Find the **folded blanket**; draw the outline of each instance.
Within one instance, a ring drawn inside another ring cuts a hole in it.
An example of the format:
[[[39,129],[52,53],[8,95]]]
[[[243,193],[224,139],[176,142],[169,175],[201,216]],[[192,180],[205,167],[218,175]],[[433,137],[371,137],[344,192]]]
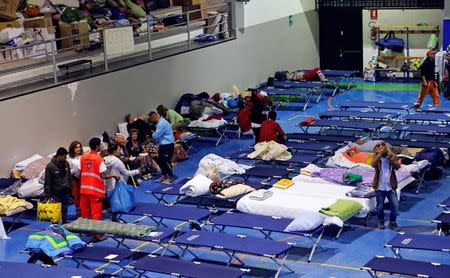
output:
[[[30,209],[34,206],[30,203],[25,201],[26,200],[19,199],[15,197],[9,196],[0,196],[0,215],[3,215],[8,216],[13,214],[16,212],[22,211],[26,209]]]
[[[267,142],[263,142],[257,143],[254,147],[255,151],[247,155],[247,157],[252,159],[257,158],[268,161],[274,160],[285,161],[292,159],[292,156],[287,147],[274,141]]]
[[[75,221],[64,225],[65,228],[70,231],[80,233],[95,233],[117,235],[121,236],[138,237],[142,237],[149,236],[152,231],[156,229],[154,226],[145,225],[127,224],[118,223],[114,222],[85,219],[80,218]]]
[[[238,196],[239,196],[255,191],[255,189],[247,185],[241,184],[237,184],[225,189],[224,189],[218,194],[215,195],[216,197],[226,199],[232,198]]]
[[[249,199],[258,201],[262,201],[267,199],[273,195],[273,192],[268,190],[260,189],[254,192],[249,195]]]
[[[180,189],[180,193],[191,197],[196,197],[204,195],[209,193],[210,186],[213,182],[214,181],[210,179],[201,174],[197,174],[194,178],[185,183]]]
[[[351,200],[338,199],[335,203],[328,207],[320,210],[321,213],[331,216],[336,216],[345,221],[346,220],[358,213],[362,208],[362,206],[359,202]]]
[[[305,167],[300,169],[300,173],[303,175],[307,176],[311,176],[313,172],[319,172],[322,168],[317,166],[313,164],[309,164]]]

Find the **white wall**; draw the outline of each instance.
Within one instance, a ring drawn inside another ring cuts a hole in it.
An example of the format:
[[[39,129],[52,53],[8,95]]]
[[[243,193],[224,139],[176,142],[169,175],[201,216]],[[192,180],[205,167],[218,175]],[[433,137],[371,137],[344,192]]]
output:
[[[440,38],[442,38],[442,25],[444,13],[443,10],[378,10],[378,20],[374,21],[378,24],[383,25],[416,25],[419,23],[426,23],[430,25],[440,25],[441,34]],[[374,43],[370,38],[370,29],[368,25],[370,21],[370,10],[363,10],[362,14],[363,18],[363,64],[367,65],[373,55],[377,55],[377,49]],[[418,34],[416,35],[411,35],[410,40],[410,56],[425,56],[427,44],[430,34]],[[407,36],[399,36],[405,40]]]

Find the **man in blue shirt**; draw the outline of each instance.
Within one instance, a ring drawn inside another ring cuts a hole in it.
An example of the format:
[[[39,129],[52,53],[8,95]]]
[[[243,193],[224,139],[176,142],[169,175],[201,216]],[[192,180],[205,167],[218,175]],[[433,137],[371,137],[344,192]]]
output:
[[[155,141],[159,144],[158,154],[158,158],[157,162],[161,169],[162,177],[156,181],[165,184],[170,184],[173,180],[173,175],[171,161],[174,151],[174,139],[172,127],[168,121],[160,116],[157,112],[153,111],[149,113],[149,118],[150,122],[156,126],[156,129],[152,136]]]
[[[389,228],[397,232],[400,231],[400,227],[397,225],[396,221],[398,213],[398,199],[396,191],[398,186],[395,170],[400,169],[400,161],[384,142],[379,142],[374,148],[374,156],[372,161],[372,165],[375,169],[375,173],[373,183],[373,187],[376,191],[376,208],[378,220],[378,229],[384,229],[384,201],[387,197],[390,207],[390,217]]]

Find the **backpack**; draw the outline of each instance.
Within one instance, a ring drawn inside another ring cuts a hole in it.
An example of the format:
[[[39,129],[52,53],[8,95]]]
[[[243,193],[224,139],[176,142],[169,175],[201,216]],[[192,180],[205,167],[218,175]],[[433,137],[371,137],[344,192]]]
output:
[[[423,160],[427,160],[429,161],[431,165],[430,166],[431,168],[443,165],[443,164],[445,160],[444,156],[442,152],[439,148],[433,148],[435,147],[431,148],[426,148],[419,152],[415,155],[415,159],[418,161]]]

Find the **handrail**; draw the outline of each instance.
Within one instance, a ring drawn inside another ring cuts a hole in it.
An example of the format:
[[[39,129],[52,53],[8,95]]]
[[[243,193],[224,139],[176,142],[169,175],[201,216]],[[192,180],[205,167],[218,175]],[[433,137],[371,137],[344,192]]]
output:
[[[0,50],[0,55],[7,54],[9,55],[8,51],[22,51],[23,57],[17,59],[6,60],[1,63],[3,70],[0,70],[0,79],[5,76],[39,68],[44,68],[37,74],[24,77],[19,80],[35,82],[38,76],[53,76],[53,82],[55,86],[71,78],[65,78],[58,80],[60,72],[58,70],[57,63],[66,62],[80,59],[80,56],[85,57],[92,57],[95,68],[103,65],[103,69],[91,75],[96,75],[101,74],[110,70],[109,62],[118,61],[122,59],[128,59],[129,54],[142,55],[142,47],[143,43],[147,44],[146,48],[147,56],[147,62],[152,61],[155,57],[152,52],[159,49],[165,49],[169,48],[173,45],[179,45],[183,42],[187,45],[187,49],[190,50],[194,48],[203,47],[203,45],[193,44],[193,37],[202,32],[213,29],[218,30],[214,34],[218,36],[222,35],[226,39],[229,37],[225,34],[230,34],[233,39],[235,35],[234,25],[232,16],[235,3],[231,0],[225,0],[224,3],[214,5],[181,13],[186,18],[186,22],[181,23],[168,26],[163,32],[156,32],[152,27],[150,23],[150,17],[144,18],[140,22],[131,23],[125,26],[111,27],[105,29],[123,28],[129,26],[135,27],[147,24],[146,30],[134,28],[133,37],[134,42],[137,46],[141,45],[140,49],[132,53],[127,53],[119,54],[108,57],[105,51],[105,44],[102,35],[99,41],[92,42],[90,41],[82,45],[83,49],[95,46],[100,48],[75,54],[74,50],[78,50],[81,45],[75,45],[61,49],[56,49],[56,43],[73,38],[102,34],[104,29],[91,31],[53,39],[47,39],[37,42],[33,42],[25,45],[12,47],[5,47]],[[217,8],[217,14],[213,15],[209,14],[196,19],[191,19],[193,13],[209,11],[213,11]],[[165,44],[162,40],[155,48],[153,42],[185,34],[184,37],[177,37],[176,42]],[[13,86],[16,81],[12,79],[7,82],[0,82],[0,100],[3,88],[7,88],[9,83]],[[40,49],[45,49],[40,53],[34,53],[30,56],[30,50],[43,45]],[[215,22],[210,20],[218,16],[223,17],[221,21]],[[31,61],[24,65],[20,65],[20,61]],[[225,26],[226,30],[221,30],[221,26]],[[103,51],[103,59],[100,57]],[[116,64],[114,70],[118,69]],[[46,68],[49,65],[52,69]],[[162,54],[158,52],[158,57]]]

